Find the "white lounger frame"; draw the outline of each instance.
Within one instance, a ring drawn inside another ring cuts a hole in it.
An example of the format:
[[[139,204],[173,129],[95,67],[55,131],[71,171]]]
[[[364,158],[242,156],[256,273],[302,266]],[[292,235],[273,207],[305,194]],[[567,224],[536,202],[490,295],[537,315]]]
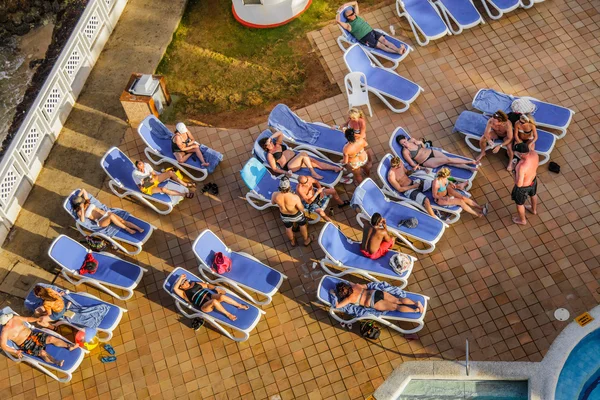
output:
[[[457,35],[461,34],[465,29],[469,29],[474,27],[480,24],[485,24],[484,19],[474,5],[472,0],[463,0],[466,1],[470,1],[473,6],[479,15],[479,19],[472,23],[467,25],[463,25],[458,22],[455,17],[446,7],[440,0],[435,0],[433,4],[440,10],[441,15],[444,19],[448,28],[452,34]],[[458,28],[454,28],[455,25]]]
[[[89,284],[103,291],[112,296],[121,300],[127,300],[132,297],[135,289],[143,277],[143,274],[148,270],[137,265],[124,260],[110,253],[104,252],[97,253],[137,266],[140,270],[140,273],[133,286],[134,287],[124,287],[122,286],[100,281],[93,278],[93,275],[81,275],[77,272],[71,270],[62,265],[59,261],[52,256],[52,249],[61,237],[66,236],[67,235],[60,235],[51,245],[48,252],[49,257],[61,267],[61,273],[66,280],[75,286],[85,283]],[[108,286],[124,291],[127,295],[123,296],[119,295],[109,288]],[[79,243],[77,243],[89,253],[94,253]]]
[[[283,282],[284,279],[288,279],[286,275],[272,268],[248,253],[242,252],[235,252],[238,254],[243,255],[257,262],[262,264],[266,267],[279,273],[281,277],[279,281],[272,291],[267,293],[263,292],[259,292],[255,289],[237,282],[222,275],[219,275],[212,271],[211,266],[204,263],[204,262],[195,251],[196,246],[204,234],[211,232],[219,239],[228,252],[233,252],[230,248],[225,245],[223,241],[210,230],[208,228],[199,234],[193,244],[192,249],[199,262],[199,272],[205,280],[212,284],[217,284],[224,283],[232,287],[240,293],[244,297],[251,302],[258,305],[265,305],[271,303],[272,297],[278,290]],[[244,289],[246,289],[263,296],[267,299],[261,301],[257,300]],[[212,279],[207,275],[210,274],[216,276],[216,279]]]
[[[522,8],[527,9],[531,8],[535,4],[535,0],[530,0],[530,4],[526,5],[524,1],[520,0],[516,5],[507,9],[502,10],[498,8],[492,0],[481,0],[482,4],[486,11],[489,17],[494,20],[498,20],[506,13],[513,11],[518,8]],[[495,16],[491,11],[490,6],[494,9],[497,14]],[[539,3],[544,0],[538,0]]]
[[[337,321],[344,327],[351,329],[353,323],[363,320],[373,320],[394,330],[402,334],[412,334],[421,330],[424,326],[424,318],[426,314],[428,305],[430,298],[427,296],[419,294],[425,299],[425,304],[423,304],[424,310],[420,317],[415,319],[391,317],[389,316],[383,316],[367,315],[360,317],[355,317],[348,320],[342,318],[337,314],[341,312],[332,307],[328,301],[321,299],[317,296],[318,300],[322,302],[329,307],[328,312],[331,317]],[[389,321],[408,322],[417,324],[416,328],[406,330]],[[323,279],[329,277],[326,275],[322,277],[317,290],[319,292]]]
[[[430,41],[439,39],[447,35],[453,35],[446,25],[446,31],[442,33],[432,37],[427,36],[415,22],[408,12],[406,12],[404,8],[404,2],[401,0],[396,0],[396,10],[399,17],[405,17],[408,21],[415,37],[415,39],[420,46],[426,46]],[[439,11],[432,2],[432,7],[438,14],[442,18]],[[421,40],[421,35],[425,39]]]
[[[257,308],[259,312],[259,316],[249,328],[242,330],[225,321],[218,320],[210,315],[195,308],[186,302],[174,293],[168,290],[166,286],[167,279],[163,285],[163,289],[175,300],[175,304],[180,313],[188,319],[202,318],[220,332],[232,340],[238,342],[242,342],[248,340],[250,332],[254,329],[260,320],[260,315],[264,315],[267,313],[251,304],[248,306]],[[224,328],[224,326],[242,334],[242,337],[237,337]],[[237,297],[235,294],[226,288],[219,286],[217,286],[233,297]]]

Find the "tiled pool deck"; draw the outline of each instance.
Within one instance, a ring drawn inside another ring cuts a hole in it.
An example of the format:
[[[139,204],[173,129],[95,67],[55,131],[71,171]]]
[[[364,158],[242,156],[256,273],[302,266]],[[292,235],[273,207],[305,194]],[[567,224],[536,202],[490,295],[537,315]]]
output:
[[[551,158],[563,168],[558,176],[548,172],[546,164],[539,169],[541,209],[538,216],[529,216],[527,227],[512,224],[511,177],[504,169],[504,154],[487,156],[470,192],[479,203],[490,202],[492,210],[487,218],[475,219],[467,215],[447,230],[433,254],[419,256],[407,289],[431,296],[431,305],[418,340],[407,340],[397,333],[384,328],[378,342],[368,342],[352,331],[339,327],[315,301],[315,289],[323,272],[311,267],[312,260],[324,256],[316,243],[309,248],[290,248],[276,210],[256,211],[243,200],[246,190],[238,172],[249,157],[253,142],[264,126],[243,130],[193,128],[196,138],[223,152],[226,159],[208,181],[216,182],[221,189],[217,199],[201,195],[190,201],[185,201],[166,217],[126,200],[121,200],[103,188],[98,197],[108,205],[123,208],[158,227],[135,261],[148,269],[132,300],[116,303],[129,309],[111,342],[118,354],[117,363],[101,364],[97,348],[87,357],[69,384],[60,384],[28,366],[0,357],[0,398],[178,398],[311,398],[367,398],[401,362],[423,359],[464,359],[465,338],[471,341],[471,360],[540,361],[566,322],[556,322],[551,315],[557,307],[566,307],[575,316],[600,302],[600,193],[598,174],[600,155],[599,117],[600,79],[600,8],[596,2],[546,1],[531,9],[512,12],[499,21],[481,26],[416,49],[396,71],[426,88],[407,113],[393,114],[372,97],[375,115],[368,119],[368,140],[379,160],[389,151],[387,143],[394,128],[402,125],[415,136],[424,136],[450,151],[472,156],[461,135],[450,132],[459,113],[468,108],[477,89],[491,87],[513,94],[526,94],[569,107],[577,112],[565,138],[558,141]],[[208,327],[194,332],[176,310],[172,300],[161,288],[166,275],[177,265],[196,273],[198,265],[190,248],[195,238],[205,227],[213,230],[233,249],[247,252],[289,276],[271,304],[265,307],[266,314],[247,342],[235,343]],[[339,83],[346,71],[335,39],[338,29],[332,25],[311,34],[335,80]],[[305,120],[342,123],[348,105],[343,94],[298,111]],[[393,22],[399,34],[407,33],[404,19],[401,31],[391,5],[366,15],[368,22],[386,29]],[[134,131],[129,129],[120,148],[132,158],[143,157],[143,144]],[[357,239],[359,233],[352,209],[334,214],[346,235]],[[78,288],[110,301],[115,300],[86,285]],[[18,244],[13,244],[8,258],[18,255]],[[57,195],[65,196],[71,191],[59,187]],[[74,289],[59,277],[56,284]],[[322,225],[308,228],[316,236]],[[17,303],[21,299],[9,298],[4,302]]]

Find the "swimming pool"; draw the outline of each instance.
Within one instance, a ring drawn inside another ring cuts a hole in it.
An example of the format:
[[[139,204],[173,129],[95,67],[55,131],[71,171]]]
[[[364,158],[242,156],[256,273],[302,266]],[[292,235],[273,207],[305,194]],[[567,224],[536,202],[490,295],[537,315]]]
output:
[[[468,380],[436,380],[412,379],[403,390],[397,400],[461,400],[465,399],[474,400],[528,400],[528,381],[522,381]]]
[[[555,393],[555,400],[600,400],[600,329],[596,329],[583,338],[572,350],[564,364],[559,376]]]

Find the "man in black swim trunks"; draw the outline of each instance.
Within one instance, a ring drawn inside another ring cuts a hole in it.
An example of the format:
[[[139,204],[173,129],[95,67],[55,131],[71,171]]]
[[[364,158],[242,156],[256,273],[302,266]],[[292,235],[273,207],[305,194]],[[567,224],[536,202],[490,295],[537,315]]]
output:
[[[396,190],[423,207],[426,212],[433,217],[437,218],[437,217],[432,208],[429,200],[423,192],[431,189],[431,180],[421,180],[417,179],[414,181],[408,176],[407,171],[400,157],[391,157],[390,164],[391,167],[388,173],[387,179],[390,185]]]
[[[359,16],[359,9],[357,1],[352,1],[341,6],[338,10],[336,17],[337,23],[344,29],[349,32],[362,44],[372,48],[377,48],[390,53],[404,54],[407,49],[405,45],[397,47],[391,42],[380,32],[373,29],[363,18]],[[348,22],[341,22],[341,12],[344,11],[344,16]]]
[[[515,185],[512,191],[511,198],[516,204],[518,214],[512,218],[513,222],[520,225],[526,225],[526,210],[535,215],[537,211],[538,198],[537,193],[537,179],[536,175],[539,164],[539,155],[534,151],[530,151],[529,146],[525,143],[519,143],[514,146],[514,155],[520,159],[515,168],[515,178],[514,176]],[[531,205],[524,205],[528,197],[531,199]]]
[[[272,194],[271,202],[279,207],[280,211],[280,216],[284,224],[286,231],[286,233],[293,247],[297,245],[292,228],[294,223],[298,224],[304,242],[304,246],[309,246],[313,239],[312,235],[309,237],[307,226],[307,220],[304,213],[305,209],[299,196],[291,191],[291,184],[289,178],[285,176],[281,178],[279,186],[279,191]]]

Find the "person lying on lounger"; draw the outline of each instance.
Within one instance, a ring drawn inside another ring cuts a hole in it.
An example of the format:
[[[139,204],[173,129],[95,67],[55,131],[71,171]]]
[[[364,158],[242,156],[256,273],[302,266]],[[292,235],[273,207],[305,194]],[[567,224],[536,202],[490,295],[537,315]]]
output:
[[[469,170],[473,171],[477,169],[477,167],[470,166],[469,164],[477,164],[477,160],[459,158],[457,157],[450,157],[436,149],[425,147],[425,144],[420,140],[413,138],[408,139],[402,135],[399,135],[396,139],[399,145],[403,147],[402,151],[402,155],[407,162],[413,169],[417,170],[423,167],[436,168],[443,165],[447,165]]]
[[[344,29],[349,32],[362,44],[372,48],[377,48],[390,53],[404,54],[407,49],[405,45],[401,45],[400,47],[396,47],[392,42],[388,41],[382,33],[373,29],[363,18],[359,16],[359,9],[357,1],[351,1],[353,2],[346,3],[339,8],[336,17],[336,22]],[[342,22],[340,14],[343,9],[348,7],[352,7],[352,9],[347,9],[344,15],[348,22]]]
[[[71,201],[72,205],[76,212],[78,217],[83,224],[86,218],[96,222],[99,227],[104,228],[112,223],[118,227],[126,231],[131,234],[135,234],[136,232],[143,233],[145,230],[109,211],[104,211],[98,208],[93,204],[90,203],[90,199],[85,189],[80,189],[77,195]]]
[[[150,164],[137,160],[135,163],[136,168],[132,173],[132,177],[137,185],[144,194],[151,195],[155,193],[162,193],[174,196],[180,196],[188,198],[194,198],[194,192],[182,192],[166,188],[167,187],[159,187],[159,184],[168,179],[175,181],[185,187],[194,188],[195,184],[192,183],[188,184],[177,176],[177,175],[172,169],[159,174],[157,174]]]
[[[448,180],[450,176],[450,170],[444,167],[438,171],[436,179],[432,183],[432,194],[437,204],[444,206],[458,205],[464,210],[475,216],[480,217],[487,215],[488,211],[488,205],[482,206],[478,205],[475,201],[468,197],[464,196],[456,190],[458,186]]]
[[[374,309],[380,311],[395,311],[409,313],[422,313],[424,310],[423,304],[407,298],[399,298],[380,290],[368,290],[367,285],[342,282],[337,282],[335,291],[330,291],[337,296],[338,302],[335,308],[342,308],[350,303],[361,306]]]
[[[202,282],[192,282],[188,280],[186,275],[182,274],[174,285],[174,292],[180,297],[192,305],[199,308],[206,313],[210,313],[215,309],[234,322],[238,318],[226,310],[221,303],[226,303],[244,311],[249,308],[247,305],[239,303],[225,294],[227,293],[222,289],[210,284]],[[216,291],[216,294],[211,293],[210,290]]]
[[[172,141],[172,150],[175,157],[179,163],[184,163],[191,157],[195,155],[204,167],[206,167],[210,164],[206,162],[198,144],[184,123],[181,122],[176,125],[176,129]]]
[[[10,313],[0,315],[0,326],[3,327],[0,336],[0,346],[2,350],[20,359],[25,354],[42,358],[45,362],[59,366],[64,365],[64,360],[58,360],[51,356],[46,351],[47,345],[53,345],[57,347],[66,348],[71,351],[78,347],[76,344],[71,344],[45,332],[39,331],[34,332],[24,324],[26,322],[31,323],[38,322],[40,318],[34,317],[21,317]],[[15,349],[8,344],[9,340],[13,342],[19,347]]]
[[[387,230],[386,220],[378,213],[374,213],[371,219],[371,224],[369,225],[365,224],[363,228],[363,236],[360,250],[363,255],[371,259],[377,259],[383,256],[392,248],[395,243],[395,239],[391,236]]]
[[[513,152],[510,145],[513,140],[513,127],[506,113],[501,110],[497,110],[488,121],[484,132],[480,140],[480,147],[481,151],[476,160],[478,163],[486,154],[487,147],[491,147],[493,153],[497,153],[504,146],[506,147],[509,158],[511,161],[507,168],[510,172],[512,169],[512,164]],[[495,144],[494,140],[502,140],[502,144]]]
[[[408,173],[400,157],[392,157],[390,162],[391,167],[388,173],[387,180],[394,189],[424,207],[428,214],[437,218],[437,217],[432,208],[429,200],[423,191],[426,191],[423,180],[418,179],[412,180],[409,178]]]
[[[324,178],[316,172],[315,169],[328,170],[338,172],[342,170],[341,167],[323,162],[310,157],[306,152],[302,151],[297,154],[292,150],[288,149],[283,143],[283,133],[279,131],[267,138],[264,138],[259,141],[259,146],[267,152],[267,161],[272,170],[276,173],[290,176],[295,172],[303,168],[309,169],[312,177],[319,180]]]
[[[332,221],[326,214],[323,208],[328,199],[331,197],[340,209],[351,204],[348,200],[344,201],[341,199],[335,188],[324,188],[316,179],[306,176],[298,176],[298,184],[296,188],[296,193],[301,199],[305,209],[312,213],[316,213],[321,216],[322,219],[328,222]]]

